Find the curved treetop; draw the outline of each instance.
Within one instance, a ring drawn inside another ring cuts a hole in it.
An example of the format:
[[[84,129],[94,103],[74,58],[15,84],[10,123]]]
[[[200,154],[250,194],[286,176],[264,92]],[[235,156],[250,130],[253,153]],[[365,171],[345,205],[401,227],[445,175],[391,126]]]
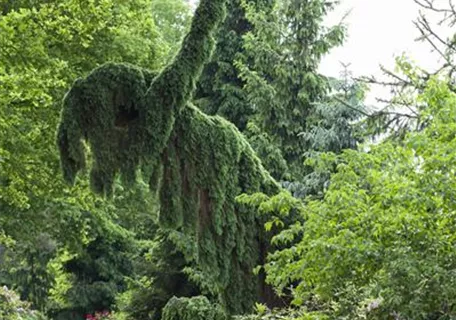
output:
[[[85,167],[85,154],[81,139],[87,139],[93,152],[93,161],[91,175],[93,190],[99,193],[109,194],[116,173],[120,171],[128,182],[134,177],[134,170],[142,158],[156,159],[163,150],[169,138],[176,116],[191,98],[197,80],[204,65],[210,57],[214,46],[213,33],[219,22],[223,19],[226,0],[201,0],[193,18],[191,28],[174,60],[155,77],[149,72],[127,64],[106,64],[95,70],[85,79],[78,79],[64,98],[61,122],[58,131],[58,142],[65,179],[73,184],[77,172]]]

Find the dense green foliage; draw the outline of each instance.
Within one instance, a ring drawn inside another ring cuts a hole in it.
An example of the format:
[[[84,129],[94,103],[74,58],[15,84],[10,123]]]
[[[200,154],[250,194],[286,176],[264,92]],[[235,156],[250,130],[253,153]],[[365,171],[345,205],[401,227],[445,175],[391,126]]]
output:
[[[325,78],[317,73],[318,63],[323,55],[327,53],[330,48],[341,43],[344,34],[339,27],[325,31],[321,25],[322,18],[332,6],[328,1],[314,0],[316,1],[277,1],[272,14],[267,14],[263,11],[257,11],[253,5],[246,4],[249,19],[256,28],[245,36],[245,44],[246,52],[243,58],[237,61],[243,79],[246,83],[245,89],[250,103],[257,107],[257,116],[254,123],[271,138],[271,144],[276,144],[293,177],[297,177],[302,168],[304,154],[309,148],[304,140],[300,135],[310,129],[311,120],[315,117],[312,104],[323,101],[328,91],[329,87]],[[278,176],[280,171],[274,171]]]
[[[191,29],[175,59],[155,77],[147,72],[133,66],[114,64],[107,64],[95,70],[84,80],[80,79],[76,81],[64,99],[64,108],[58,134],[58,140],[65,179],[73,184],[77,172],[85,167],[85,152],[82,139],[87,139],[93,152],[93,163],[91,173],[92,189],[99,194],[111,194],[116,174],[119,170],[127,182],[133,182],[136,168],[141,160],[153,162],[152,166],[156,165],[159,157],[168,142],[176,117],[186,105],[193,91],[197,79],[205,62],[211,55],[213,46],[212,31],[218,22],[222,19],[224,10],[224,1],[219,0],[208,3],[202,2],[195,14],[194,20],[200,23],[193,23]]]
[[[454,317],[454,257],[452,248],[454,244],[454,180],[450,174],[454,159],[453,154],[456,96],[443,81],[435,78],[428,82],[424,93],[417,99],[428,107],[422,116],[428,118],[428,125],[423,131],[410,133],[401,141],[388,141],[372,147],[368,152],[348,151],[339,156],[328,154],[321,158],[319,166],[338,164],[337,171],[331,178],[329,187],[322,200],[312,200],[303,204],[286,195],[269,198],[259,195],[243,200],[260,205],[260,211],[281,212],[283,217],[290,210],[300,211],[306,223],[292,225],[276,236],[271,242],[287,246],[269,257],[269,261],[265,266],[268,276],[268,281],[281,290],[287,290],[292,285],[293,302],[298,305],[310,305],[323,311],[331,319],[347,318],[352,319],[385,319],[394,313],[402,319],[450,319]],[[286,245],[297,240],[298,244],[291,246]],[[281,216],[272,222],[278,224]]]
[[[151,4],[151,9],[155,24],[159,31],[160,41],[159,46],[161,50],[167,49],[166,54],[167,60],[176,54],[180,47],[181,41],[189,26],[192,14],[190,6],[188,2],[183,0],[153,0]]]
[[[202,296],[196,296],[198,297],[186,298],[178,298],[174,297],[168,302],[163,311],[163,320],[222,320],[227,319],[222,307],[216,305],[212,305],[206,297]]]
[[[25,302],[21,301],[18,295],[14,292],[10,290],[6,287],[0,287],[0,319],[19,320],[47,320],[44,316],[38,312],[30,309],[30,304]]]
[[[183,0],[70,0],[66,1],[0,0],[0,319],[27,320],[178,320],[271,320],[392,319],[442,320],[456,318],[454,184],[456,115],[451,46],[441,53],[448,63],[435,74],[414,67],[406,58],[398,58],[398,75],[390,73],[401,85],[400,96],[391,98],[413,113],[397,112],[393,105],[369,114],[363,104],[365,85],[352,80],[348,69],[337,80],[318,73],[320,59],[345,39],[344,26],[324,27],[323,19],[336,3],[323,0],[200,0],[194,14],[189,3]],[[373,144],[367,133],[392,132],[392,136]],[[388,128],[394,120],[397,128]]]
[[[330,96],[330,90],[340,91],[338,81],[332,81],[318,72],[318,66],[321,60],[332,48],[341,44],[344,38],[344,26],[324,27],[322,22],[326,14],[334,8],[334,2],[322,0],[304,1],[276,1],[271,13],[266,12],[245,1],[243,3],[246,9],[247,16],[254,28],[244,36],[244,53],[234,61],[244,82],[247,101],[254,107],[256,112],[249,123],[247,133],[253,146],[273,176],[281,180],[296,183],[288,187],[302,196],[320,191],[321,187],[314,190],[303,184],[308,184],[306,177],[310,172],[304,166],[305,159],[313,156],[313,152],[326,151],[340,152],[342,149],[355,147],[356,141],[348,124],[361,115],[333,101]]]
[[[173,241],[184,255],[188,264],[184,271],[206,293],[215,298],[230,312],[244,312],[249,310],[258,297],[258,284],[251,270],[262,261],[262,248],[266,243],[261,224],[253,214],[236,205],[235,197],[244,192],[277,192],[278,187],[266,171],[246,141],[232,124],[220,118],[206,116],[188,103],[204,63],[209,59],[213,47],[212,31],[223,16],[225,1],[200,1],[191,28],[174,60],[156,76],[140,68],[123,64],[106,64],[96,69],[84,79],[77,80],[65,97],[61,123],[59,128],[58,139],[64,175],[69,183],[74,183],[76,173],[86,166],[85,146],[82,141],[84,137],[89,144],[92,152],[90,179],[93,191],[110,196],[116,175],[119,171],[125,183],[134,183],[136,170],[143,165],[152,167],[150,186],[153,192],[157,192],[160,204],[159,223],[160,228],[176,230]]]
[[[321,0],[304,2],[263,0],[259,1],[230,1],[229,15],[219,30],[217,47],[211,61],[207,64],[196,93],[197,104],[207,113],[221,115],[235,124],[247,137],[250,143],[272,176],[284,182],[284,186],[300,197],[322,193],[324,183],[328,180],[329,174],[317,174],[303,164],[306,159],[317,157],[319,152],[332,151],[337,153],[346,148],[354,148],[361,137],[356,134],[352,123],[362,115],[363,87],[345,75],[340,80],[327,78],[317,72],[320,59],[332,48],[341,44],[344,37],[344,27],[337,25],[331,28],[322,27],[322,19],[334,7],[333,3]],[[344,106],[340,101],[348,101],[361,111]]]
[[[64,309],[81,314],[94,311],[92,306],[101,304],[107,307],[122,286],[117,285],[122,282],[130,262],[125,263],[125,253],[134,252],[124,244],[132,243],[132,235],[114,225],[113,217],[123,213],[107,202],[93,196],[83,183],[72,189],[62,182],[58,154],[54,146],[55,131],[59,118],[62,97],[74,79],[85,74],[107,60],[133,62],[155,68],[162,64],[165,53],[158,44],[160,30],[154,26],[153,16],[148,9],[150,1],[137,1],[121,2],[113,1],[45,1],[18,1],[2,3],[5,9],[0,19],[0,160],[0,234],[7,236],[8,247],[2,249],[2,265],[0,269],[0,283],[16,288],[23,298],[31,301],[36,308],[59,314]],[[86,265],[78,277],[79,270],[69,268],[77,262]],[[127,200],[116,202],[119,207],[127,204]],[[136,207],[129,207],[128,212],[134,212]],[[92,292],[99,287],[98,295]],[[90,274],[92,278],[80,279]],[[121,215],[116,221],[123,220]]]
[[[232,122],[242,131],[246,128],[247,124],[252,116],[255,112],[253,105],[248,102],[246,93],[243,89],[245,83],[241,78],[238,70],[235,65],[235,61],[244,54],[244,37],[246,33],[252,30],[252,24],[247,18],[244,6],[240,0],[229,0],[227,5],[228,9],[228,13],[224,23],[220,25],[217,34],[217,42],[216,49],[211,59],[206,65],[199,81],[195,97],[198,106],[205,112],[212,115],[217,114],[222,116]],[[255,10],[269,12],[274,1],[269,0],[250,0],[248,2],[255,6]]]

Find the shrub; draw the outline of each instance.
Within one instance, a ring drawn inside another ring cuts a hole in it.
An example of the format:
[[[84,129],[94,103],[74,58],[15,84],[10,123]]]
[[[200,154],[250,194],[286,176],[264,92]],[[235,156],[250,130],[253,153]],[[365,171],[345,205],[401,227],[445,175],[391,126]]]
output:
[[[210,303],[206,297],[202,296],[197,296],[190,298],[179,298],[175,297],[171,298],[164,308],[162,320],[226,320],[227,318],[220,305]]]
[[[4,286],[5,287],[0,287],[0,319],[11,320],[47,320],[42,314],[37,311],[31,309],[31,305],[27,302],[21,301],[18,295],[13,291]]]
[[[273,243],[278,243],[286,247],[269,256],[269,263],[265,266],[269,282],[284,293],[291,288],[295,305],[305,305],[312,302],[327,313],[331,319],[455,319],[456,311],[456,189],[455,169],[456,165],[456,94],[443,82],[433,79],[427,85],[419,101],[427,107],[421,116],[428,120],[423,130],[407,134],[403,140],[398,142],[388,140],[376,146],[371,146],[369,152],[347,151],[340,157],[337,173],[333,175],[324,199],[307,201],[301,211],[305,222],[288,227],[273,239]],[[282,207],[287,211],[286,202],[282,201]]]

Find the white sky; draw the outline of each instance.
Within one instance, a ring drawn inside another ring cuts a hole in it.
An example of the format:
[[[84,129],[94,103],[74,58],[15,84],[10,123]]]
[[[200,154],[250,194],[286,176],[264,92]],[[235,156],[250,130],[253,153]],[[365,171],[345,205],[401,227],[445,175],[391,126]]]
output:
[[[379,64],[393,70],[396,56],[400,56],[404,53],[419,65],[427,70],[433,70],[443,62],[438,60],[437,54],[431,52],[431,47],[427,44],[415,41],[419,36],[419,32],[412,23],[418,17],[420,8],[413,0],[341,0],[341,3],[336,10],[329,15],[326,23],[329,25],[338,23],[346,12],[351,12],[344,22],[348,25],[348,37],[342,47],[334,49],[322,62],[319,70],[324,74],[330,76],[338,76],[342,70],[341,63],[349,64],[354,76],[366,76],[373,75],[377,77],[381,76]],[[368,96],[368,104],[373,103],[375,97],[388,95],[388,91],[380,88],[371,88],[371,92]],[[445,8],[449,0],[435,0],[435,4],[440,4]],[[437,16],[428,16],[430,21],[436,21]],[[446,35],[449,30],[442,30]]]
[[[345,12],[351,11],[345,21],[348,26],[348,37],[343,47],[334,49],[328,57],[322,62],[321,71],[328,75],[337,76],[341,68],[339,61],[346,63],[351,63],[351,69],[357,75],[364,75],[378,72],[378,64],[384,64],[390,67],[394,62],[394,56],[407,52],[414,55],[428,55],[428,47],[416,43],[414,39],[419,35],[412,22],[418,15],[418,7],[412,0],[342,0],[339,7],[329,15],[327,23],[334,24],[341,20]]]

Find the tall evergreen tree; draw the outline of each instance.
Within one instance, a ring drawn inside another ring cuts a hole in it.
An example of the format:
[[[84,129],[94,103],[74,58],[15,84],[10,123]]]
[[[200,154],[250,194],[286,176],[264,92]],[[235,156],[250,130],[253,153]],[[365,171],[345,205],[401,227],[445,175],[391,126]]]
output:
[[[342,27],[324,28],[323,23],[324,16],[334,7],[334,2],[325,0],[285,0],[276,2],[271,14],[266,14],[244,1],[248,16],[255,29],[245,37],[245,53],[237,64],[241,71],[241,77],[246,83],[245,89],[250,103],[256,107],[254,124],[270,137],[270,141],[279,148],[291,175],[279,177],[277,172],[277,178],[297,179],[302,178],[302,168],[305,154],[312,146],[300,136],[309,130],[312,125],[317,124],[319,120],[315,110],[315,105],[323,102],[327,98],[330,88],[328,80],[317,71],[322,57],[332,48],[341,44],[344,38],[344,31]]]
[[[313,1],[233,0],[228,3],[231,9],[225,23],[219,28],[217,48],[210,62],[206,66],[199,82],[196,97],[199,106],[208,113],[221,115],[235,124],[246,136],[268,170],[275,178],[281,180],[296,195],[302,196],[320,192],[328,174],[315,173],[313,169],[304,165],[305,159],[316,156],[321,151],[339,151],[357,145],[352,122],[362,114],[346,107],[339,99],[345,100],[359,107],[363,92],[362,88],[345,76],[340,79],[330,79],[318,73],[318,67],[322,57],[334,47],[342,43],[345,31],[341,25],[326,29],[323,25],[323,19],[334,6],[332,1]],[[337,95],[338,99],[333,99],[332,95]],[[342,95],[343,87],[347,89]]]
[[[227,4],[228,9],[228,13],[224,23],[219,27],[216,38],[217,42],[216,48],[211,60],[205,67],[199,81],[195,97],[198,106],[208,114],[217,114],[224,117],[236,125],[241,131],[245,129],[250,118],[254,113],[254,109],[247,99],[246,93],[243,89],[245,82],[239,75],[239,72],[234,63],[244,51],[244,41],[243,37],[252,30],[252,24],[247,18],[246,13],[241,0],[229,0]],[[274,0],[246,0],[255,6],[256,10],[260,10],[268,13],[272,8]]]

